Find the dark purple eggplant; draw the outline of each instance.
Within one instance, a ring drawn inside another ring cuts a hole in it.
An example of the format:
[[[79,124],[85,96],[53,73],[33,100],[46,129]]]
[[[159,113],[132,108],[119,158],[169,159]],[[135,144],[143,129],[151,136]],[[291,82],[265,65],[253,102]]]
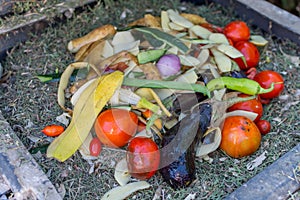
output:
[[[177,124],[167,131],[163,138],[162,142],[161,155],[161,165],[160,172],[164,180],[174,189],[182,188],[186,187],[192,183],[196,179],[195,170],[195,146],[199,140],[200,140],[207,128],[210,124],[211,112],[211,106],[208,104],[201,104],[197,106]]]

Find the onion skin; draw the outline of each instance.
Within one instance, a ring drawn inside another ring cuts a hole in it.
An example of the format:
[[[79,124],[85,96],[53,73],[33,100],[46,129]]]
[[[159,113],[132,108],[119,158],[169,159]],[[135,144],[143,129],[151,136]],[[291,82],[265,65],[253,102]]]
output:
[[[180,71],[181,67],[180,63],[180,59],[177,55],[173,54],[166,54],[160,58],[156,64],[157,67],[160,73],[163,77],[166,77],[177,74]]]

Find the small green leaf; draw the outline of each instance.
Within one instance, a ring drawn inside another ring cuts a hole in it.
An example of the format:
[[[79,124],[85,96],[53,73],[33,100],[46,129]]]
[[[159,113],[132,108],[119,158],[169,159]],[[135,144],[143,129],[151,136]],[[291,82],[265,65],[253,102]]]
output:
[[[144,64],[150,62],[158,60],[159,58],[165,54],[166,50],[164,49],[156,49],[154,50],[149,50],[141,52],[137,55],[138,61],[140,64]]]

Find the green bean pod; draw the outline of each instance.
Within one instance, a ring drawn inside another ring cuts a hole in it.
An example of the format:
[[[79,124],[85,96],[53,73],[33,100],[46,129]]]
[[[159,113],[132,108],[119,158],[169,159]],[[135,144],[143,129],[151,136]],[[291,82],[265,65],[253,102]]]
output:
[[[244,93],[244,94],[253,95],[261,94],[271,92],[274,88],[274,83],[272,83],[270,87],[266,89],[261,87],[259,83],[253,80],[246,78],[223,77],[222,77],[214,79],[213,79],[207,83],[207,87],[209,91],[217,90],[219,89],[226,88]]]

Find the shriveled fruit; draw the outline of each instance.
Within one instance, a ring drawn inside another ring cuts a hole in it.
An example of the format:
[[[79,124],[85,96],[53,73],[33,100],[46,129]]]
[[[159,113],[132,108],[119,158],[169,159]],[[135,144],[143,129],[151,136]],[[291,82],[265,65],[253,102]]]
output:
[[[102,146],[100,140],[96,137],[94,137],[91,141],[89,147],[91,157],[92,156],[99,156],[100,153],[102,149]]]
[[[260,121],[256,122],[256,124],[258,128],[259,129],[261,134],[264,135],[265,135],[270,132],[271,128],[271,125],[269,121],[265,120],[258,120]]]
[[[256,99],[246,100],[248,101],[239,102],[233,105],[227,109],[228,111],[243,110],[252,112],[257,113],[257,116],[254,121],[256,122],[259,121],[263,114],[263,108],[262,104],[259,99],[255,98]],[[237,95],[240,97],[247,97],[250,95],[242,94]]]
[[[254,122],[247,118],[242,116],[232,116],[225,119],[222,131],[222,139],[220,147],[226,154],[234,158],[239,158],[250,155],[256,151],[259,148],[261,140],[261,134]]]
[[[98,116],[96,121],[94,125],[95,132],[101,143],[107,146],[112,147],[122,147],[126,145],[136,132],[137,129],[138,119],[137,115],[133,112],[122,109],[109,109],[104,111]]]
[[[51,124],[53,125],[49,125],[45,127],[44,128],[42,131],[45,135],[52,137],[58,136],[59,135],[65,131],[63,130],[65,130],[63,126],[59,125]]]
[[[243,58],[238,58],[234,59],[238,65],[241,70],[246,70],[257,66],[259,62],[260,58],[260,54],[256,46],[253,44],[247,41],[241,41],[234,44],[234,47],[238,50],[244,55],[245,61],[245,62],[241,59]],[[245,63],[246,61],[246,65]]]
[[[234,42],[234,43],[240,41],[245,41],[249,40],[250,36],[250,30],[246,23],[242,21],[236,20],[238,21],[233,21],[229,23],[224,27],[223,32],[227,38],[228,38]]]
[[[134,137],[130,142],[128,146],[127,151],[126,159],[129,171],[132,176],[141,180],[149,179],[151,177],[155,174],[158,169],[160,160],[160,153],[159,149],[157,145],[152,139],[144,137]]]

